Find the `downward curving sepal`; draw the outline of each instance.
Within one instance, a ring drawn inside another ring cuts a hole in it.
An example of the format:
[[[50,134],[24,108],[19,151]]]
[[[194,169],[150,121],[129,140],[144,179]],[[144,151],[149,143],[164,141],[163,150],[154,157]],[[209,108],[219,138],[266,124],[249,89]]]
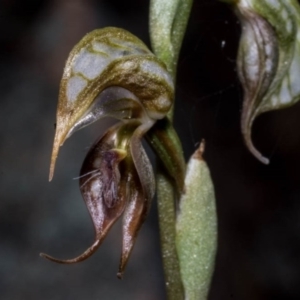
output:
[[[109,130],[90,150],[82,166],[80,177],[80,186],[81,192],[93,222],[96,235],[93,245],[87,249],[84,253],[74,259],[64,260],[60,260],[44,254],[40,254],[45,258],[60,263],[76,263],[84,260],[91,256],[96,251],[107,234],[112,225],[117,221],[123,212],[126,205],[126,193],[124,193],[127,183],[127,179],[121,176],[120,171],[121,165],[127,155],[126,150],[116,148],[115,137],[118,126]]]
[[[270,1],[264,0],[236,0],[227,2],[233,3],[238,17],[240,18],[242,26],[242,36],[240,42],[238,57],[238,71],[240,79],[244,89],[244,98],[241,124],[245,142],[251,152],[262,162],[267,164],[269,160],[263,156],[252,144],[251,135],[252,125],[256,117],[265,112],[290,106],[296,103],[300,97],[300,87],[299,83],[300,69],[300,11],[298,2],[294,0],[274,0]]]
[[[72,50],[66,64],[61,82],[57,115],[57,122],[51,161],[49,178],[52,179],[59,148],[70,135],[77,130],[90,124],[100,118],[108,115],[121,120],[138,119],[144,122],[153,122],[164,117],[172,106],[174,89],[173,81],[164,64],[153,55],[142,41],[130,33],[122,29],[110,27],[93,31],[85,36]]]
[[[80,177],[80,188],[94,225],[96,235],[94,243],[82,254],[74,259],[64,260],[60,260],[44,254],[40,254],[44,257],[55,262],[68,264],[83,261],[92,255],[98,248],[112,226],[124,211],[123,224],[123,245],[118,277],[121,278],[133,247],[138,232],[148,213],[155,190],[155,183],[153,171],[149,160],[142,146],[141,139],[143,135],[148,129],[147,124],[141,124],[135,120],[124,123],[120,123],[109,129],[105,135],[93,146],[87,155],[82,167]]]

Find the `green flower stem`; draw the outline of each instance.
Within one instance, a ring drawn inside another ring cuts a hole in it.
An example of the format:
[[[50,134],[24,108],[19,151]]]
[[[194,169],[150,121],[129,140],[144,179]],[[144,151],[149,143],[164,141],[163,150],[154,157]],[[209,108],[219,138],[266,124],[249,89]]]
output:
[[[152,47],[155,54],[166,64],[167,68],[172,75],[175,82],[176,76],[176,71],[178,58],[192,4],[192,0],[151,0],[150,5],[150,34]],[[163,168],[159,166],[157,176],[158,206],[162,255],[168,300],[180,300],[184,299],[184,292],[181,278],[178,258],[175,241],[176,233],[176,208],[175,210],[176,196],[173,180],[168,176]],[[177,149],[177,153],[183,157],[181,145],[178,142]],[[173,107],[168,115],[170,122],[173,118]]]
[[[176,215],[175,202],[179,197],[183,191],[185,171],[185,161],[181,150],[182,148],[178,137],[170,121],[166,118],[159,121],[151,128],[146,137],[160,159],[157,175],[158,209],[160,227],[161,245],[165,276],[165,280],[168,298],[173,300],[182,300],[184,296],[184,292],[181,280],[179,265],[176,249],[175,241],[176,235],[175,227]],[[166,175],[167,172],[170,176]]]
[[[182,283],[180,270],[175,240],[176,240],[176,232],[175,228],[176,212],[174,203],[175,193],[172,180],[165,173],[162,169],[159,169],[157,173],[157,187],[158,209],[158,213],[160,229],[160,234],[162,257],[164,269],[165,281],[167,295],[167,299],[172,300],[180,300],[184,299],[184,291]]]
[[[178,59],[182,43],[190,13],[193,1],[194,0],[150,0],[150,35],[152,48],[157,57],[165,63],[169,71],[173,76],[175,82],[176,80],[176,72]],[[169,117],[172,121],[173,115],[173,108],[169,113]]]

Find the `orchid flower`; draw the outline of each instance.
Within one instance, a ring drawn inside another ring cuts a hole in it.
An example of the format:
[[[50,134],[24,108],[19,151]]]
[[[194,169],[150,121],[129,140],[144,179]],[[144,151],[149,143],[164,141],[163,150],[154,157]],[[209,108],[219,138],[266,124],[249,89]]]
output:
[[[108,129],[106,133],[94,144],[87,155],[82,167],[80,175],[80,189],[92,219],[96,233],[95,241],[84,253],[74,259],[60,260],[44,254],[42,256],[56,262],[63,263],[74,263],[84,260],[92,255],[98,248],[112,226],[123,213],[123,248],[118,276],[122,277],[123,272],[138,232],[149,210],[151,202],[155,192],[155,182],[152,167],[141,142],[142,137],[158,120],[163,119],[172,106],[174,89],[173,80],[163,63],[155,57],[139,39],[123,29],[113,28],[105,28],[88,33],[72,50],[66,64],[61,84],[57,115],[57,124],[50,169],[50,180],[52,179],[59,148],[74,132],[90,124],[103,117],[109,116],[117,119],[121,122]]]

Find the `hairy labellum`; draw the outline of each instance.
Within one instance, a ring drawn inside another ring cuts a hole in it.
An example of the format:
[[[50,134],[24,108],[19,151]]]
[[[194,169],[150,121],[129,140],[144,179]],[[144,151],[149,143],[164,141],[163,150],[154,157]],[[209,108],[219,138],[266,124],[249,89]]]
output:
[[[90,150],[82,166],[80,177],[80,188],[94,225],[96,235],[94,243],[82,254],[76,258],[65,260],[60,260],[42,253],[43,257],[59,263],[76,263],[84,260],[91,256],[101,244],[111,227],[119,218],[124,211],[123,226],[123,245],[118,277],[121,278],[125,267],[132,249],[138,232],[148,212],[154,193],[154,178],[152,168],[144,150],[141,146],[138,128],[139,124],[133,121],[125,124],[120,123],[109,129],[106,133]],[[139,153],[139,156],[133,159],[132,153]]]
[[[284,108],[292,105],[298,101],[300,97],[300,86],[298,80],[300,73],[300,10],[298,2],[294,0],[240,0],[236,1],[227,1],[234,3],[237,15],[241,21],[242,27],[242,36],[240,42],[237,65],[240,79],[244,89],[244,98],[242,116],[242,132],[244,136],[245,142],[249,149],[258,159],[264,163],[269,163],[268,159],[262,156],[260,152],[253,146],[251,138],[251,130],[253,122],[257,116],[264,112],[276,109]]]

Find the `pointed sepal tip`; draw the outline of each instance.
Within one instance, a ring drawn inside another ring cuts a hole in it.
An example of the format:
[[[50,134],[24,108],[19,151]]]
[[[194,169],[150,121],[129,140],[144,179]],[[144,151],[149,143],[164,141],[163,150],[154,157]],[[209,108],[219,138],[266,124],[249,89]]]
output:
[[[71,264],[80,262],[85,260],[95,253],[101,243],[101,239],[97,239],[85,252],[78,256],[72,259],[62,260],[55,258],[49,255],[44,253],[40,253],[40,256],[51,261],[62,264]]]

